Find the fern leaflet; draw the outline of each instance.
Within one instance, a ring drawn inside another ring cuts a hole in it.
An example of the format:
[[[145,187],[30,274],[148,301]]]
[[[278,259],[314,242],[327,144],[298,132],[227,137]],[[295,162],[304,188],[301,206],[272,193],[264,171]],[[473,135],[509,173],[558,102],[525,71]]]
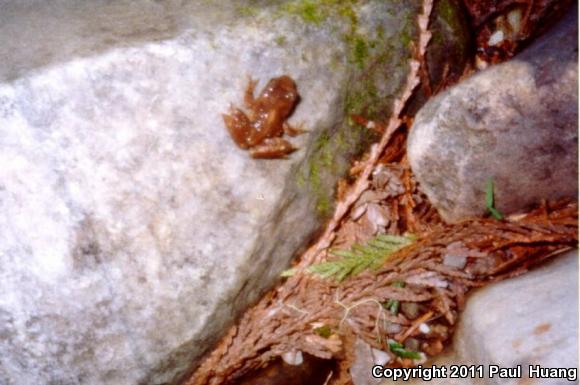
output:
[[[412,243],[415,238],[413,235],[398,236],[381,234],[363,244],[355,244],[351,246],[350,250],[331,250],[330,254],[340,258],[335,260],[324,262],[310,266],[307,271],[320,275],[325,278],[334,278],[341,281],[350,276],[359,274],[368,269],[374,270],[380,268],[389,256],[396,251]]]

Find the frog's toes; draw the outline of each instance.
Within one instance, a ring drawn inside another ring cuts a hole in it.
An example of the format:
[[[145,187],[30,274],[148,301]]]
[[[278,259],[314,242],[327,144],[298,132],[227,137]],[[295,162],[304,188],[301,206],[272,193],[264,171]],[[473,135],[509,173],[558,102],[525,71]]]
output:
[[[269,138],[262,144],[256,146],[250,149],[249,151],[252,158],[261,159],[272,159],[283,158],[287,155],[295,151],[296,149],[291,143],[281,138]]]

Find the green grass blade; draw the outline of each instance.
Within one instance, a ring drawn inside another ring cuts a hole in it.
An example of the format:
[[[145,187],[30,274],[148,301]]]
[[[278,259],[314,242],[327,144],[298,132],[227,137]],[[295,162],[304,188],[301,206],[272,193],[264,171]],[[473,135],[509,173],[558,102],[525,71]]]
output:
[[[493,207],[489,207],[488,209],[493,217],[498,220],[502,220],[503,219],[503,215],[496,209]]]
[[[486,182],[485,193],[485,200],[486,208],[495,219],[499,220],[503,219],[503,215],[494,207],[495,203],[494,192],[494,183],[492,177]]]
[[[494,188],[493,179],[489,179],[487,182],[485,190],[485,200],[486,208],[489,209],[493,207],[494,203]]]

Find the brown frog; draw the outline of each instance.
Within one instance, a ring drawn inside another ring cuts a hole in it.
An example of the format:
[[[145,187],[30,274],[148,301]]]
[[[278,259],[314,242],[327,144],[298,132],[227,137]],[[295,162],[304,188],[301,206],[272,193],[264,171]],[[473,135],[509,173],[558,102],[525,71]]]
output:
[[[222,114],[225,124],[233,140],[240,148],[249,150],[250,155],[254,158],[262,158],[266,159],[281,158],[296,150],[288,141],[282,138],[285,133],[291,136],[298,135],[304,131],[289,125],[286,120],[292,113],[299,100],[299,95],[294,81],[288,76],[284,75],[270,80],[256,99],[254,95],[256,82],[250,78],[244,97],[244,103],[248,111],[248,115],[238,108],[230,107],[229,114]]]

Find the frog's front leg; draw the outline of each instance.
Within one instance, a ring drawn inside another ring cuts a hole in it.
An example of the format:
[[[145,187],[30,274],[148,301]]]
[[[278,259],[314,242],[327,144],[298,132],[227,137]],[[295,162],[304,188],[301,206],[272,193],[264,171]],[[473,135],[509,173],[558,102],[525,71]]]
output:
[[[285,140],[281,138],[270,138],[266,139],[263,143],[252,148],[249,151],[252,158],[263,159],[270,159],[283,158],[297,149],[291,145],[292,144]]]
[[[255,108],[256,102],[254,95],[255,93],[255,88],[257,84],[257,80],[255,80],[250,77],[248,77],[248,84],[245,91],[244,98],[244,103],[246,108],[253,112]],[[251,117],[251,121],[255,119],[255,117]]]

